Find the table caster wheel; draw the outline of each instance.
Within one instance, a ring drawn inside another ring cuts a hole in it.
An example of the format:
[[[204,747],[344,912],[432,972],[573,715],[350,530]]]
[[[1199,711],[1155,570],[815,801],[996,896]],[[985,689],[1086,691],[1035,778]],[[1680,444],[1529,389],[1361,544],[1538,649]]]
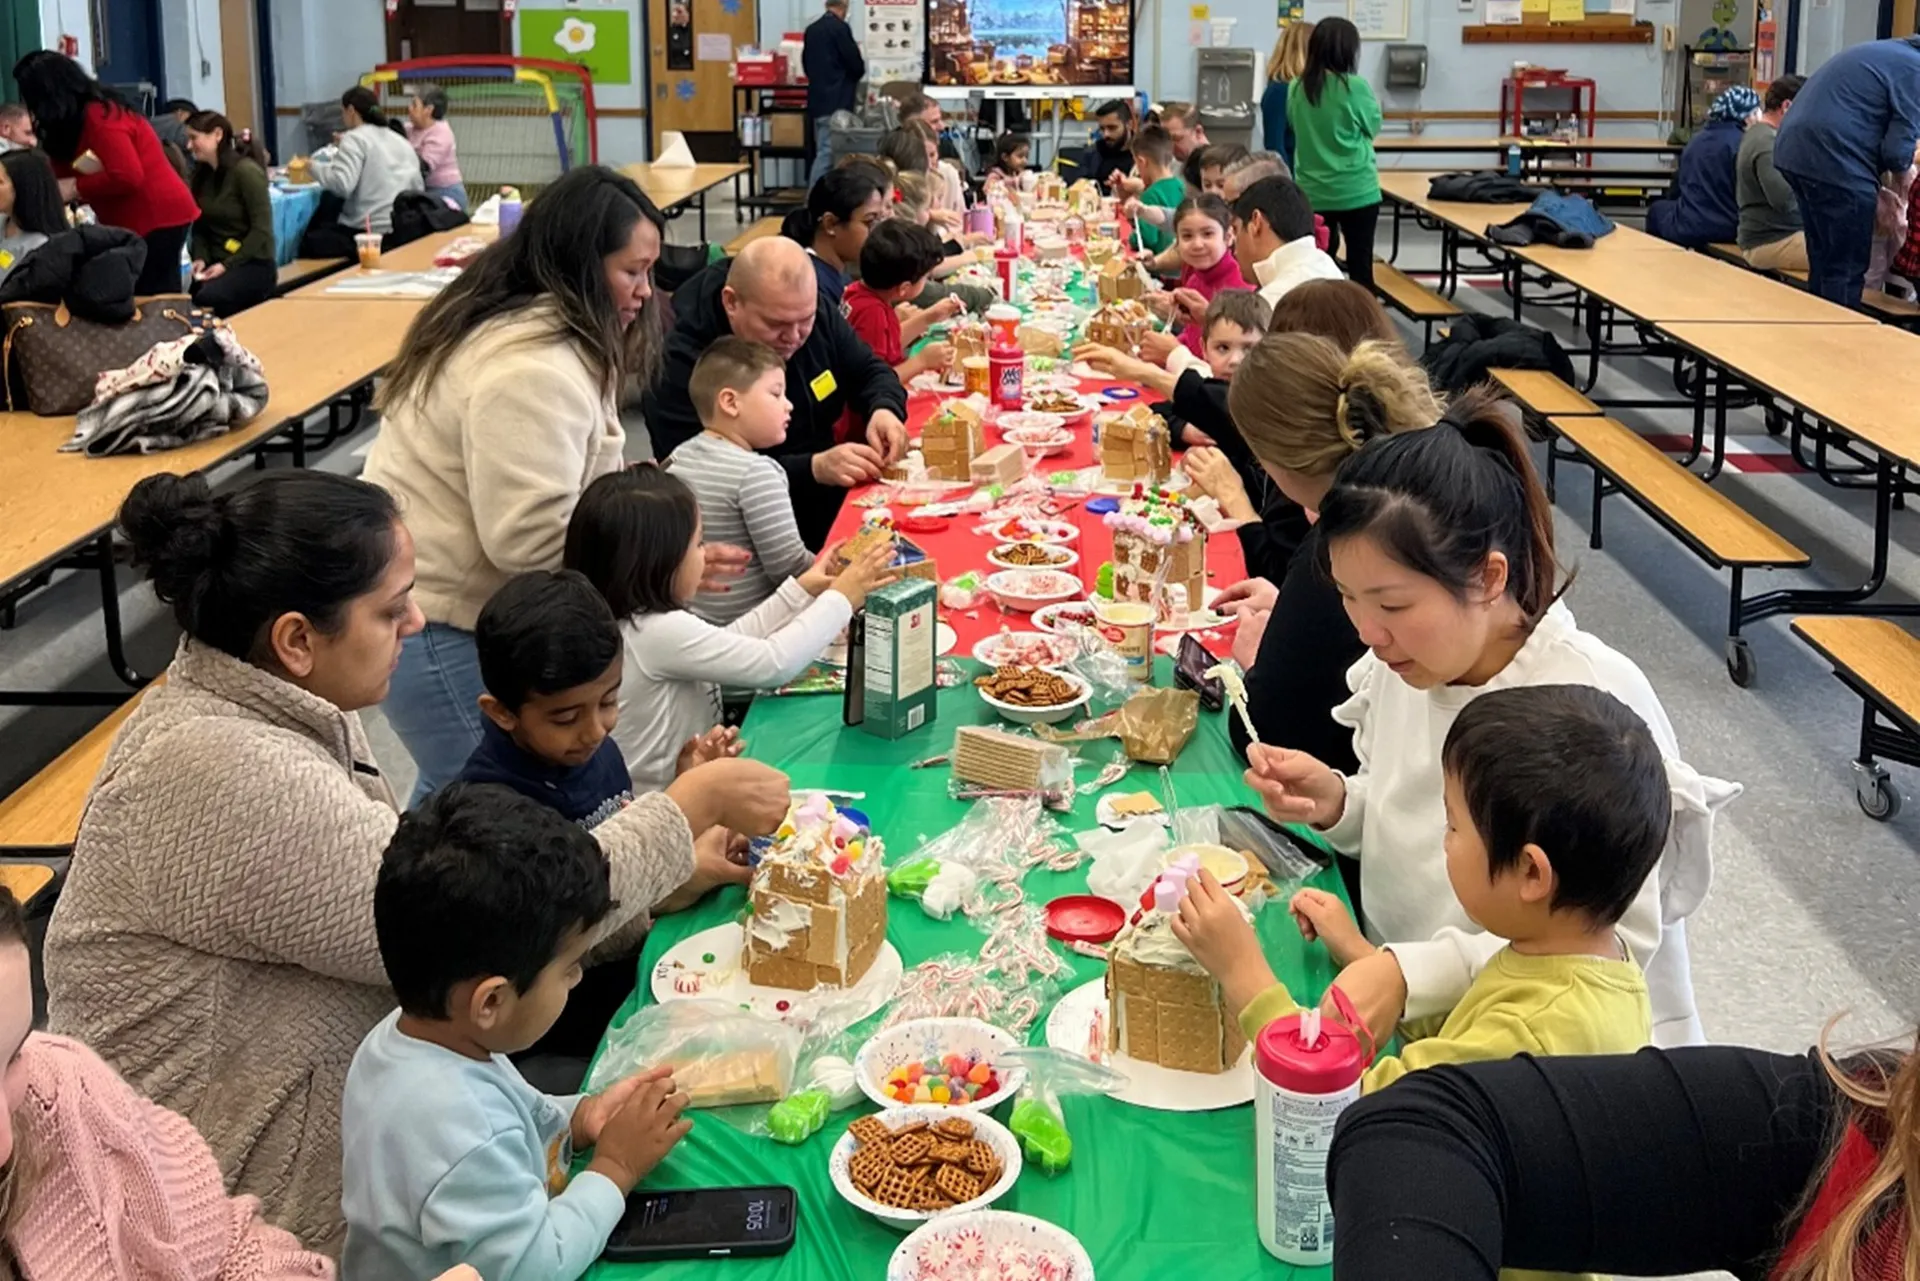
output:
[[[1749,642],[1743,637],[1732,637],[1726,642],[1726,666],[1730,678],[1739,688],[1751,687],[1756,674],[1756,662]]]
[[[1862,811],[1869,817],[1878,821],[1888,821],[1899,813],[1902,805],[1902,794],[1892,785],[1886,770],[1878,765],[1869,766],[1857,764],[1856,799]]]

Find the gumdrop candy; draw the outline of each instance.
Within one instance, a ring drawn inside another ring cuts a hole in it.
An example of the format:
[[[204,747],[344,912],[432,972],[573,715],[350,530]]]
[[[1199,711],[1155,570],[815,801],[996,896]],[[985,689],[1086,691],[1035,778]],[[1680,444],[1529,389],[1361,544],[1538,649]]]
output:
[[[1023,1153],[1028,1163],[1037,1166],[1045,1173],[1054,1174],[1066,1169],[1071,1159],[1072,1143],[1063,1121],[1052,1108],[1035,1099],[1023,1097],[1015,1105],[1009,1121],[1009,1128],[1021,1141]]]
[[[823,1127],[831,1110],[830,1097],[825,1090],[807,1090],[795,1094],[775,1104],[769,1111],[768,1124],[771,1135],[778,1143],[799,1144]]]

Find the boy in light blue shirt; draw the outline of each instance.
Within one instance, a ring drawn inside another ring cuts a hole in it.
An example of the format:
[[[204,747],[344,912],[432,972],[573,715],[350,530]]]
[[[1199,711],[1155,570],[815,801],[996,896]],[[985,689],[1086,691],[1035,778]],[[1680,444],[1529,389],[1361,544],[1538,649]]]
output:
[[[375,891],[374,916],[382,959],[401,1007],[367,1034],[350,1065],[343,1100],[343,1204],[347,1227],[341,1274],[359,1281],[417,1281],[466,1262],[490,1281],[571,1281],[594,1263],[624,1211],[626,1195],[691,1128],[681,1114],[687,1103],[665,1068],[633,1076],[594,1096],[551,1097],[529,1086],[506,1056],[538,1041],[563,1011],[594,930],[612,909],[607,860],[592,836],[552,810],[501,785],[454,783],[403,817],[386,851]],[[569,1180],[574,1150],[592,1146],[588,1168]]]

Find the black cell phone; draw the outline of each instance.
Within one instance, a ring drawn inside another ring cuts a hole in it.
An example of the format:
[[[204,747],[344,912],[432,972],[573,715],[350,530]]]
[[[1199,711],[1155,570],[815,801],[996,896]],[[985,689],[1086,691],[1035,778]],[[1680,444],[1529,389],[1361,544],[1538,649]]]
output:
[[[603,1257],[615,1262],[640,1262],[680,1258],[773,1256],[787,1252],[794,1244],[797,1207],[795,1190],[789,1186],[772,1185],[657,1191],[637,1190],[629,1194],[626,1211],[610,1237]]]
[[[1219,712],[1224,705],[1225,694],[1223,681],[1217,677],[1208,678],[1204,673],[1218,662],[1190,633],[1182,637],[1176,655],[1174,673],[1176,685],[1196,692],[1202,704],[1210,711]]]

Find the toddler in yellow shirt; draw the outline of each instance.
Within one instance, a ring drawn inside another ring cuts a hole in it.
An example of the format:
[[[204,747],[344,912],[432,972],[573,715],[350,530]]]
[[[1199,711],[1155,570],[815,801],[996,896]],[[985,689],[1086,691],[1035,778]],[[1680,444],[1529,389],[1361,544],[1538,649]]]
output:
[[[1405,1045],[1399,1057],[1381,1057],[1367,1071],[1362,1088],[1369,1093],[1420,1067],[1536,1054],[1629,1053],[1650,1043],[1651,1017],[1645,979],[1614,930],[1664,848],[1670,814],[1669,792],[1661,754],[1646,724],[1614,696],[1589,686],[1542,685],[1493,690],[1467,703],[1450,729],[1443,747],[1446,867],[1451,887],[1471,920],[1507,941],[1436,1028],[1401,1025]],[[1250,1041],[1270,1022],[1300,1008],[1262,955],[1255,932],[1226,893],[1204,870],[1191,885],[1171,929],[1219,983]],[[1338,897],[1303,889],[1290,905],[1304,937],[1322,942],[1342,968],[1365,958],[1391,959],[1364,937]],[[1398,1014],[1372,1032],[1384,1041]]]

